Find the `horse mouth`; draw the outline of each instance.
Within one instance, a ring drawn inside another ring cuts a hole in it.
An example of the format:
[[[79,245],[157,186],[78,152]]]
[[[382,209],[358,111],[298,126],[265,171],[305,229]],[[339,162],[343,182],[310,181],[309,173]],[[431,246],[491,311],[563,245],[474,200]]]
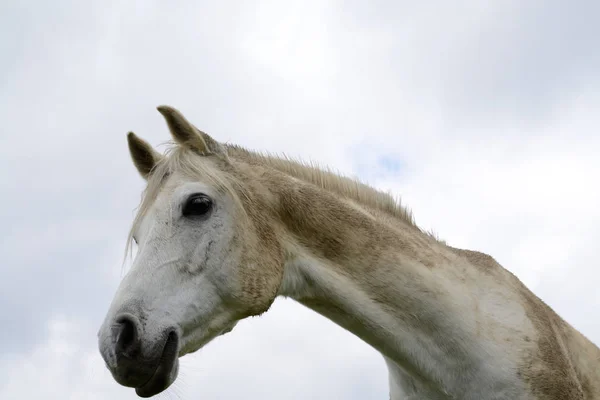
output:
[[[157,367],[151,378],[143,385],[135,389],[136,393],[139,397],[146,398],[151,397],[166,390],[176,379],[178,372],[179,364],[178,360],[179,346],[179,339],[177,334],[174,331],[169,333],[166,341]]]

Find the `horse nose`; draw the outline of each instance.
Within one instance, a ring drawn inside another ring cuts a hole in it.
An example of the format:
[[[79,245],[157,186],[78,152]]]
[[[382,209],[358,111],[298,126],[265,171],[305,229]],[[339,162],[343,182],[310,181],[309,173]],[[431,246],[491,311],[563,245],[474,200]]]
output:
[[[126,387],[141,387],[153,376],[160,356],[155,354],[152,344],[156,341],[154,337],[148,337],[143,325],[143,315],[126,312],[120,312],[114,317],[108,317],[99,335],[99,349],[107,367],[117,382]]]
[[[141,338],[141,326],[139,320],[134,316],[130,314],[122,314],[116,317],[115,325],[113,327],[113,343],[115,343],[115,352],[118,357],[122,356],[131,357],[140,349]]]

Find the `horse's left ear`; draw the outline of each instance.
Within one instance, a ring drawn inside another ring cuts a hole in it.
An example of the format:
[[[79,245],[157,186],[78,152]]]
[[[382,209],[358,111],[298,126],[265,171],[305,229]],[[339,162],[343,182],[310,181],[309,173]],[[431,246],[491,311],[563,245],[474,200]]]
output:
[[[191,149],[201,155],[216,154],[224,154],[224,149],[220,144],[207,134],[199,130],[184,117],[179,111],[172,107],[168,106],[160,106],[156,108],[162,114],[166,121],[172,135],[176,142]]]
[[[159,153],[148,143],[136,135],[132,132],[128,132],[127,137],[129,151],[133,162],[140,175],[145,179],[147,179],[155,165],[164,157]]]

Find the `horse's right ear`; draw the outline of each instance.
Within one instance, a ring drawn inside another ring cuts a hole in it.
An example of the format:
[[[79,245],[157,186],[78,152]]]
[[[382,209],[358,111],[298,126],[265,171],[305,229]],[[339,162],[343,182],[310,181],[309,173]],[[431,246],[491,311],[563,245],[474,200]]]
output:
[[[154,167],[161,159],[162,155],[155,150],[151,145],[136,135],[132,131],[127,134],[128,147],[131,157],[136,168],[140,174],[146,180]]]
[[[227,158],[223,146],[206,133],[198,129],[191,123],[176,109],[169,106],[163,105],[157,107],[158,111],[162,114],[166,121],[172,136],[176,142],[201,155],[207,155],[212,154]]]

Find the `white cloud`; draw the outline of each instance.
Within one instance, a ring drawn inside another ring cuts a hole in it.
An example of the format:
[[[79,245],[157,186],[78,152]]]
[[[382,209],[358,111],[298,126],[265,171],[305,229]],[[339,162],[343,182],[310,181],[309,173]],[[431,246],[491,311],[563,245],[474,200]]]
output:
[[[8,400],[45,398],[50,399],[94,399],[116,398],[125,394],[125,389],[114,385],[105,385],[110,378],[110,373],[104,367],[102,360],[95,350],[86,345],[89,337],[93,333],[88,329],[84,329],[80,323],[70,320],[63,316],[54,316],[49,323],[39,328],[45,329],[47,333],[47,340],[33,347],[32,351],[18,357],[4,358],[0,360],[0,369],[2,376],[0,383],[0,397]]]

